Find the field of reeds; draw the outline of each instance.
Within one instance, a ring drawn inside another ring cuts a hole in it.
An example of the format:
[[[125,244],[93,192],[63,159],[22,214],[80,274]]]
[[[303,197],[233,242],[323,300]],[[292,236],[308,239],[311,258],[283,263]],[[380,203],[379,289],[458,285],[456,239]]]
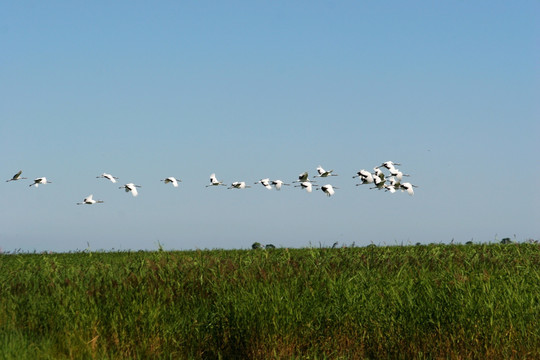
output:
[[[486,244],[482,245],[443,245],[342,248],[328,248],[130,252],[86,252],[55,254],[0,254],[0,358],[9,359],[91,359],[163,358],[172,359],[271,359],[275,358],[330,359],[475,359],[540,359],[540,244]]]

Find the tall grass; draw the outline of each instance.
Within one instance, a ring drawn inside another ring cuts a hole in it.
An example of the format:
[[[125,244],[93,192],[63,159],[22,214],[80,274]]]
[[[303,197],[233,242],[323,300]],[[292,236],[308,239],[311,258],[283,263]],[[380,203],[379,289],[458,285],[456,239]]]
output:
[[[540,358],[540,247],[536,244],[491,245],[447,245],[396,247],[279,249],[271,250],[224,250],[173,252],[138,252],[47,254],[13,254],[0,256],[0,354],[5,358],[243,358],[399,358],[492,358]]]

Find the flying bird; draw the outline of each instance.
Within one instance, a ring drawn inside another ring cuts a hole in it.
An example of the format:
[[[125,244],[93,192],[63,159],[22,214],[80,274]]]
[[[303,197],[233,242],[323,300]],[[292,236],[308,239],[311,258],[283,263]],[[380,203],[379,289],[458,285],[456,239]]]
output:
[[[230,189],[235,188],[237,189],[241,189],[250,188],[250,186],[246,185],[246,183],[242,181],[243,182],[233,182],[230,187],[227,188]]]
[[[216,177],[215,173],[212,173],[210,176],[210,185],[207,185],[206,187],[222,185],[222,186],[226,186],[227,185],[222,183],[224,182],[218,180]]]
[[[292,181],[295,182],[301,183],[304,182],[312,182],[308,177],[308,173],[307,171],[302,173],[298,176],[298,180]]]
[[[403,177],[404,176],[408,177],[411,175],[407,174],[404,174],[399,170],[395,168],[391,168],[390,170],[389,168],[390,175],[395,177],[398,181],[401,181]]]
[[[106,173],[104,173],[99,176],[95,177],[98,178],[105,178],[109,180],[113,183],[116,183],[118,178],[119,177],[111,176],[113,175]]]
[[[7,180],[6,181],[6,182],[15,181],[23,179],[28,179],[25,177],[21,177],[22,171],[23,170],[19,170],[11,179]]]
[[[316,170],[317,170],[318,174],[313,177],[324,177],[333,176],[337,176],[337,174],[332,174],[333,170],[326,171],[325,169],[324,169],[319,165]]]
[[[272,189],[269,178],[266,178],[262,179],[257,182],[254,183],[257,184],[259,183],[267,189],[270,190]]]
[[[181,180],[174,177],[167,177],[166,179],[160,180],[162,181],[166,184],[171,183],[174,187],[178,187],[178,182],[181,182]]]
[[[136,185],[132,183],[128,183],[123,186],[119,187],[120,189],[123,188],[125,189],[125,192],[131,192],[133,196],[134,197],[138,196],[138,193],[137,188],[138,188],[142,187],[140,185]]]
[[[45,184],[52,183],[52,182],[47,180],[46,177],[40,177],[35,179],[33,184],[28,185],[38,187],[40,183],[41,184]]]
[[[398,188],[399,190],[401,185],[400,182],[395,179],[395,177],[391,176],[393,177],[388,178],[388,184],[384,184],[384,187],[385,191],[389,191],[391,193],[395,193]]]
[[[270,183],[275,186],[276,190],[278,190],[279,191],[283,185],[287,186],[291,185],[283,182],[284,181],[277,179],[279,180],[274,180]]]
[[[327,184],[320,188],[327,196],[331,196],[335,194],[334,188],[335,189],[339,189],[336,187],[331,186],[333,185]]]
[[[384,180],[385,175],[384,174],[379,167],[374,167],[374,171],[373,175],[374,177],[378,177],[382,180]]]
[[[391,177],[387,179],[389,183],[388,186],[392,186],[398,189],[400,188],[401,184],[399,180],[396,180],[396,178],[392,176],[393,177]]]
[[[295,185],[295,187],[301,187],[301,188],[306,190],[309,193],[311,193],[313,188],[313,184],[312,183],[308,181],[303,181],[305,182],[301,182],[299,185]]]
[[[76,205],[81,205],[86,204],[90,205],[98,203],[102,203],[105,201],[99,200],[95,200],[94,201],[92,193],[90,195],[85,198],[84,198],[83,202],[76,203],[78,204]]]
[[[384,188],[385,187],[386,179],[382,178],[378,176],[375,176],[374,179],[374,183],[375,187],[371,187],[370,189],[375,189],[375,188],[379,189],[379,190]]]
[[[409,182],[405,182],[407,183],[402,183],[401,186],[400,185],[402,191],[406,191],[410,196],[414,195],[414,191],[413,188],[417,188],[419,186],[413,185]]]
[[[395,163],[391,161],[387,161],[383,163],[379,166],[382,166],[389,170],[392,170],[396,165],[400,165],[402,164]]]
[[[358,170],[357,175],[353,176],[353,178],[358,177],[359,177],[362,182],[361,184],[356,184],[357,186],[360,185],[371,183],[375,182],[374,181],[373,175],[369,172],[363,169],[359,171]]]

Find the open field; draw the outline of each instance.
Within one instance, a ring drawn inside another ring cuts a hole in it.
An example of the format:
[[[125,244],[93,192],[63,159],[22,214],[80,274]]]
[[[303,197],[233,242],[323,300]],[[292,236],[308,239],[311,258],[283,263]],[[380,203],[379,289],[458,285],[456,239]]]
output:
[[[0,358],[224,358],[311,358],[404,358],[456,358],[509,359],[540,358],[540,246],[536,244],[447,245],[341,248],[336,249],[322,248],[257,250],[216,250],[173,252],[87,252],[60,254],[12,254],[0,256]]]

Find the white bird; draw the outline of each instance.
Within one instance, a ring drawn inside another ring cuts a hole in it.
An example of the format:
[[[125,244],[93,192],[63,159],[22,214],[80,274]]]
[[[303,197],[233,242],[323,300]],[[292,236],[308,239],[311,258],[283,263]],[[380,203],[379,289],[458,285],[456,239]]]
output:
[[[256,184],[260,183],[262,185],[267,189],[270,190],[272,189],[269,178],[264,178],[254,183]]]
[[[391,177],[386,180],[390,183],[384,184],[383,188],[384,186],[385,191],[389,191],[391,193],[395,193],[398,188],[399,190],[401,185],[399,181],[396,181],[395,177]]]
[[[315,175],[314,177],[322,177],[333,176],[337,176],[337,174],[332,174],[333,170],[325,171],[327,170],[323,169],[320,165],[317,167],[317,171],[319,175]]]
[[[374,171],[373,175],[374,177],[378,177],[382,179],[380,180],[384,180],[385,175],[384,174],[380,169],[379,167],[374,167]]]
[[[335,194],[334,188],[335,189],[339,189],[336,187],[331,186],[333,185],[327,184],[320,188],[327,196],[331,196]]]
[[[414,195],[414,191],[413,188],[419,187],[408,182],[404,183],[402,183],[400,187],[403,192],[405,190],[410,196]]]
[[[308,181],[303,181],[305,182],[301,182],[299,185],[295,185],[295,187],[301,187],[301,188],[306,190],[309,193],[311,193],[313,188],[313,184],[312,183]]]
[[[391,168],[390,170],[389,168],[390,175],[395,177],[398,181],[401,181],[404,175],[405,176],[407,177],[411,175],[405,174],[404,174],[399,170],[395,168]]]
[[[371,173],[364,169],[362,169],[358,171],[352,178],[361,177],[359,178],[363,177],[366,177],[370,175],[371,175]]]
[[[358,177],[359,177],[362,182],[361,184],[356,184],[357,186],[360,185],[364,184],[373,183],[374,182],[373,175],[369,172],[363,169],[359,171],[358,170],[357,175],[353,176],[353,178]]]
[[[131,192],[134,198],[135,197],[138,195],[137,187],[138,188],[142,187],[140,185],[136,185],[132,183],[128,183],[123,186],[119,187],[120,189],[123,188],[125,189],[125,192]]]
[[[233,182],[230,187],[227,188],[230,189],[235,188],[237,189],[241,189],[250,188],[250,186],[246,185],[246,183],[242,181],[243,182]]]
[[[98,178],[105,178],[109,180],[113,183],[116,183],[116,180],[119,178],[112,176],[113,175],[106,173],[105,173],[101,174],[102,175],[95,177]]]
[[[216,177],[215,173],[212,173],[210,176],[210,185],[207,185],[206,187],[222,185],[222,186],[226,186],[227,185],[222,183],[224,182],[218,180]]]
[[[21,177],[22,171],[23,170],[19,170],[11,179],[7,180],[6,181],[6,182],[15,181],[23,179],[28,179],[25,177]]]
[[[291,185],[283,182],[284,181],[277,179],[279,180],[274,180],[270,183],[275,186],[276,190],[278,190],[279,191],[283,185],[287,186]]]
[[[47,180],[46,177],[40,177],[35,179],[33,184],[32,184],[28,186],[33,186],[38,187],[40,183],[41,184],[45,184],[52,183],[52,182]]]
[[[378,176],[375,176],[374,179],[374,185],[376,186],[369,189],[375,189],[375,188],[379,189],[379,190],[384,188],[386,180],[387,179],[382,178]]]
[[[90,205],[98,203],[102,203],[105,201],[99,200],[94,200],[93,198],[93,194],[90,194],[90,195],[85,198],[84,198],[83,202],[80,202],[76,204],[79,205],[86,204]]]
[[[396,180],[396,178],[392,176],[393,177],[391,177],[387,179],[389,183],[388,186],[392,186],[396,188],[397,189],[399,189],[401,185],[400,181]]]
[[[400,165],[402,164],[394,163],[391,161],[387,161],[383,163],[379,166],[382,166],[389,170],[390,170],[396,166],[396,165]]]
[[[174,177],[167,177],[166,179],[160,180],[162,181],[166,184],[171,183],[174,187],[178,187],[178,182],[181,182],[181,180]]]
[[[303,172],[298,176],[298,180],[292,181],[295,182],[301,183],[304,182],[311,182],[311,181],[308,177],[308,172]]]

